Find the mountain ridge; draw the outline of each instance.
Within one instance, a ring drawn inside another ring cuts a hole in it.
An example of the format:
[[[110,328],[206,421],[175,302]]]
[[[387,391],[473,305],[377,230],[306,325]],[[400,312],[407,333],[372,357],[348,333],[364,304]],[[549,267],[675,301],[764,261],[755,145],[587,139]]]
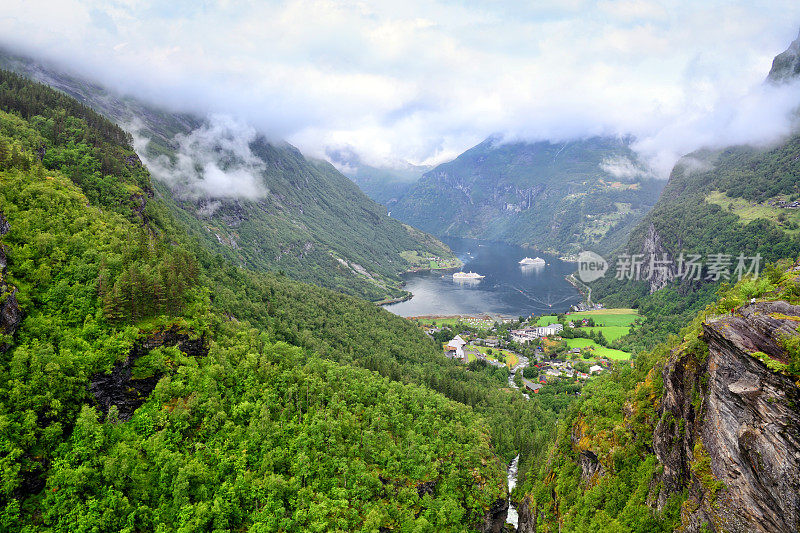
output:
[[[574,254],[587,247],[603,250],[611,249],[655,202],[663,182],[651,178],[630,147],[631,140],[626,138],[596,137],[560,143],[544,141],[535,143],[501,142],[495,137],[490,137],[451,161],[440,165],[423,175],[410,192],[392,206],[393,216],[435,234],[506,241],[564,255]]]
[[[185,113],[169,113],[129,97],[117,97],[101,87],[22,58],[0,53],[0,65],[39,79],[97,109],[136,133],[139,155],[161,179],[153,181],[157,193],[205,246],[231,260],[262,270],[280,270],[297,279],[377,301],[405,296],[400,273],[429,266],[428,256],[451,265],[457,262],[445,244],[431,238],[418,239],[418,233],[389,218],[384,208],[371,201],[351,181],[326,162],[308,159],[287,142],[270,140],[244,124],[221,117],[200,118]],[[236,195],[231,183],[237,184],[246,195]]]

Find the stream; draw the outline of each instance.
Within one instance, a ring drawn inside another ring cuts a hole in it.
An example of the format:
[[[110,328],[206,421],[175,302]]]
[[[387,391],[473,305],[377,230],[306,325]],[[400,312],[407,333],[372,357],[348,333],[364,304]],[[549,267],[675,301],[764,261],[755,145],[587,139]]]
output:
[[[514,526],[515,530],[518,526],[518,513],[514,506],[511,504],[510,497],[511,492],[516,485],[517,479],[518,464],[519,460],[519,455],[517,455],[512,462],[508,469],[507,479],[509,495],[509,504],[507,517],[506,521]]]

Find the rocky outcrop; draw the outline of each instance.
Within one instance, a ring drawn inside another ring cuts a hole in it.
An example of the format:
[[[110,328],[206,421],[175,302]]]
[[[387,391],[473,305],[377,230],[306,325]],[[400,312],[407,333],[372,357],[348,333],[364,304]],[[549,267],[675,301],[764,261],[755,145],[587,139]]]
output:
[[[6,278],[8,262],[7,251],[4,245],[0,244],[0,334],[10,336],[14,335],[22,322],[23,314],[16,296],[18,291],[15,287],[6,282]],[[2,212],[0,212],[0,236],[6,235],[10,230],[10,225]],[[0,343],[0,353],[5,351],[11,346],[7,343]]]
[[[789,82],[800,77],[800,34],[798,38],[790,45],[788,49],[774,58],[771,70],[767,78],[770,82],[779,84]]]
[[[690,489],[690,505],[684,506],[684,526],[688,532],[707,527],[714,531],[755,532],[797,531],[800,526],[800,389],[789,376],[772,371],[762,359],[786,362],[787,355],[782,346],[783,337],[796,335],[800,317],[800,308],[782,301],[751,303],[733,314],[708,320],[702,326],[702,343],[679,350],[665,368],[661,419],[654,433],[654,450],[665,468],[661,479],[664,489],[657,499],[662,506],[668,495],[686,488]]]
[[[591,442],[585,431],[585,421],[581,416],[573,426],[570,437],[572,446],[578,456],[578,463],[581,469],[581,477],[584,485],[591,486],[595,484],[597,480],[605,474],[605,469],[601,463],[597,453],[589,448]]]
[[[530,495],[526,495],[522,500],[517,507],[519,519],[518,522],[517,533],[536,533],[537,526],[538,510],[535,502]]]
[[[502,498],[495,501],[486,513],[480,528],[481,533],[502,533],[504,530],[509,506],[507,498]]]
[[[132,377],[132,370],[137,360],[155,348],[175,346],[188,356],[203,357],[209,352],[204,338],[196,339],[175,327],[171,328],[153,333],[135,343],[126,359],[115,364],[109,373],[97,373],[91,377],[88,388],[105,417],[112,405],[117,408],[119,420],[124,422],[131,418],[135,410],[145,402],[162,376],[161,373],[138,379]]]
[[[672,265],[671,256],[662,243],[662,240],[652,221],[649,225],[648,232],[643,244],[642,252],[644,261],[642,268],[642,275],[648,280],[651,294],[665,287],[675,276]]]

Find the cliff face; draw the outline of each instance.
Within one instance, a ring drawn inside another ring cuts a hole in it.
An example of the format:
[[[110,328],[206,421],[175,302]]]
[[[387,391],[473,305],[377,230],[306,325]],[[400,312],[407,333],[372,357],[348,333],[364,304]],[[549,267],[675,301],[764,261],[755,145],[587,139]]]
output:
[[[132,417],[135,410],[145,402],[163,375],[159,373],[138,379],[133,377],[133,369],[137,360],[155,348],[175,346],[185,354],[194,357],[200,358],[208,355],[208,349],[204,338],[194,339],[188,334],[180,331],[176,326],[167,330],[155,332],[135,343],[126,359],[115,364],[110,373],[101,372],[92,376],[88,388],[94,397],[104,416],[108,414],[109,409],[113,406],[117,407],[119,420],[124,422]]]
[[[661,418],[654,435],[654,449],[664,468],[662,479],[664,489],[657,499],[661,507],[669,494],[688,488],[691,498],[684,507],[683,521],[687,531],[699,531],[705,522],[713,531],[797,531],[800,523],[800,388],[789,377],[771,370],[764,361],[786,363],[787,354],[782,346],[782,338],[797,335],[800,307],[782,301],[748,304],[732,314],[708,320],[702,325],[702,343],[676,353],[664,369],[664,392]]]
[[[22,321],[23,315],[16,296],[17,292],[16,288],[6,282],[5,277],[7,270],[8,260],[5,247],[0,243],[0,334],[13,336]],[[10,230],[10,225],[6,219],[2,212],[0,212],[0,236],[6,235]],[[0,351],[6,351],[10,345],[0,342]]]
[[[790,45],[788,49],[774,58],[771,70],[768,77],[769,81],[775,83],[783,83],[788,82],[800,76],[800,34],[798,38]]]

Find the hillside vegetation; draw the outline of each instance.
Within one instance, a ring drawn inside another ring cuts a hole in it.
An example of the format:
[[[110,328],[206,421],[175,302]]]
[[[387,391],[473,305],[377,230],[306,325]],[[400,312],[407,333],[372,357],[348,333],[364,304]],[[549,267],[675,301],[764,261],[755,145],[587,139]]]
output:
[[[226,265],[222,257],[208,255],[187,237],[164,204],[148,197],[149,178],[122,131],[92,111],[51,90],[4,73],[0,87],[0,209],[2,216],[3,351],[0,355],[0,503],[4,530],[179,530],[256,528],[263,531],[353,529],[409,524],[461,531],[481,522],[488,507],[504,495],[505,470],[490,443],[488,426],[474,411],[401,376],[394,380],[366,369],[323,359],[326,346],[362,360],[394,356],[427,359],[437,353],[419,331],[407,341],[397,334],[407,323],[365,302],[280,278],[269,278]],[[284,301],[335,301],[337,314],[359,326],[358,345],[352,331],[334,335],[334,326],[310,333],[312,316],[298,319]],[[241,305],[252,290],[262,297]],[[7,318],[21,310],[20,322]]]
[[[528,245],[538,249],[565,255],[588,249],[608,251],[622,244],[628,233],[657,200],[664,181],[648,178],[626,139],[596,137],[560,143],[503,143],[492,137],[465,152],[453,161],[441,165],[426,173],[396,204],[388,204],[393,216],[434,234],[495,240]]]
[[[89,82],[0,51],[0,65],[63,90],[135,134],[135,149],[154,175],[152,189],[191,236],[209,250],[236,264],[263,271],[282,271],[290,277],[374,301],[404,296],[400,274],[410,269],[430,266],[427,258],[456,259],[443,243],[408,227],[387,216],[386,209],[365,196],[354,183],[326,162],[309,159],[285,141],[269,139],[243,124],[219,116],[202,119],[192,115],[168,112],[133,99],[121,97]],[[413,262],[402,256],[405,251],[423,259]],[[220,176],[225,176],[228,186],[219,185]]]
[[[569,396],[546,393],[530,401],[507,388],[508,370],[478,365],[464,366],[445,358],[437,344],[413,324],[363,300],[292,280],[289,276],[242,268],[201,245],[155,189],[129,142],[131,137],[90,109],[46,87],[0,71],[0,231],[2,243],[0,383],[0,525],[7,530],[261,530],[372,530],[380,528],[464,531],[477,529],[490,509],[505,506],[505,466],[518,452],[536,457]]]

